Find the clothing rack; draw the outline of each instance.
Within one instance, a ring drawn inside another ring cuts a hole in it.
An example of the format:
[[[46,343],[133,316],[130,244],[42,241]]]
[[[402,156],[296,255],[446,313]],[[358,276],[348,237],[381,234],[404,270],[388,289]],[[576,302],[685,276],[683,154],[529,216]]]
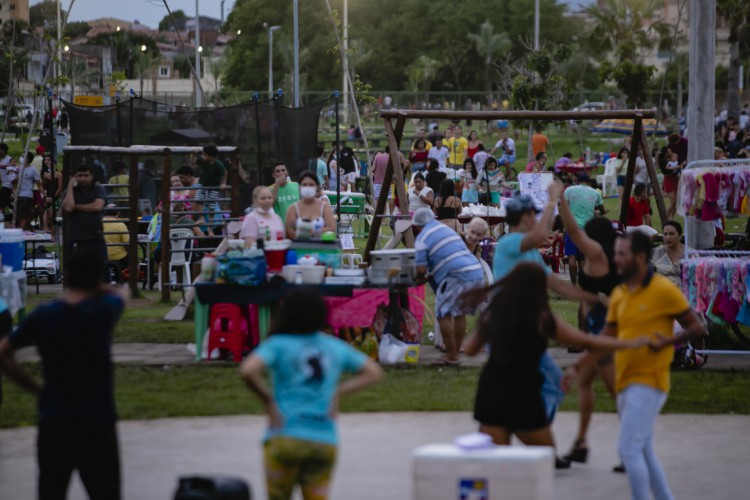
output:
[[[699,313],[714,321],[724,322],[736,328],[738,324],[749,324],[747,311],[750,307],[748,300],[748,283],[750,283],[750,252],[730,250],[694,250],[691,255],[682,259],[681,264],[682,269],[681,276],[683,291],[692,307]],[[702,354],[714,354],[749,355],[750,351],[704,350],[698,352]],[[735,297],[737,291],[740,295],[739,300]],[[739,301],[739,306],[735,311],[732,306],[736,307]]]
[[[684,170],[701,170],[714,173],[722,172],[726,173],[741,172],[750,172],[750,159],[732,159],[730,160],[699,160],[688,163]],[[684,211],[684,204],[682,199],[684,194],[685,182],[685,177],[681,176],[678,189],[677,198],[677,207],[678,212],[685,217],[684,231],[685,241],[685,251],[686,257],[699,251],[698,255],[710,255],[703,252],[714,252],[710,254],[715,255],[716,250],[698,250],[690,248],[690,224],[687,218],[692,217]],[[750,251],[744,254],[750,255]]]

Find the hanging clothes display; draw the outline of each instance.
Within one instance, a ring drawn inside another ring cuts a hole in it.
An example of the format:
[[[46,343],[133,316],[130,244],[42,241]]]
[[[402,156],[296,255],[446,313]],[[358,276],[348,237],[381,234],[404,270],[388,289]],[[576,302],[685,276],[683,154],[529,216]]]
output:
[[[678,189],[677,210],[681,216],[693,216],[704,221],[716,220],[726,215],[750,215],[750,165],[746,162],[718,162],[706,162],[709,166],[686,169],[682,172]]]
[[[686,258],[681,261],[682,287],[684,295],[688,298],[691,306],[700,314],[704,314],[715,323],[740,323],[750,325],[750,257],[726,258],[715,256],[699,256]]]

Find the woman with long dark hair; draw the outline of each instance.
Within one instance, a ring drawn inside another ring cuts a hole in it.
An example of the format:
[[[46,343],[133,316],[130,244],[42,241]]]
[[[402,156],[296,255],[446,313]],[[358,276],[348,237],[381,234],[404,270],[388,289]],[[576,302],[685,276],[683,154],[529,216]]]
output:
[[[578,226],[566,200],[562,196],[560,206],[560,215],[570,238],[585,258],[579,272],[578,279],[582,289],[591,293],[609,296],[614,288],[621,281],[614,263],[614,246],[617,234],[610,220],[603,217],[595,217],[587,222],[582,231]],[[601,359],[597,366],[590,366],[578,373],[579,391],[579,427],[575,442],[569,454],[564,457],[568,460],[583,463],[587,462],[588,448],[586,437],[594,407],[594,399],[593,380],[600,375],[613,398],[615,397],[614,386],[614,368],[611,355]],[[600,301],[592,305],[582,304],[582,315],[585,319],[586,330],[596,336],[604,329],[607,309]]]
[[[269,427],[264,440],[264,450],[268,499],[291,499],[294,487],[299,484],[305,498],[327,498],[337,452],[338,435],[335,417],[339,397],[358,391],[379,381],[383,373],[378,364],[344,342],[321,331],[327,320],[327,307],[319,292],[310,288],[300,288],[287,293],[271,326],[271,334],[242,364],[240,372],[249,389],[259,396],[269,416]],[[268,386],[262,373],[267,369],[271,372],[272,390]],[[342,383],[338,383],[345,372],[356,373]]]
[[[461,200],[455,194],[455,185],[453,180],[449,179],[444,179],[441,184],[439,194],[434,202],[433,207],[437,220],[459,232],[458,215],[460,214],[462,206]]]
[[[467,157],[463,163],[463,169],[458,171],[458,175],[462,185],[462,193],[461,200],[464,206],[468,206],[471,203],[478,203],[477,179],[479,175],[475,162],[472,158]]]
[[[649,343],[647,336],[625,342],[611,337],[587,336],[551,312],[547,292],[547,276],[542,266],[531,261],[518,264],[506,277],[488,288],[467,294],[465,299],[477,301],[489,295],[491,302],[478,321],[478,332],[469,339],[464,349],[467,355],[474,356],[486,344],[490,344],[490,356],[480,375],[474,407],[474,417],[480,424],[480,431],[491,436],[496,444],[509,444],[512,434],[528,445],[555,446],[541,393],[543,378],[538,366],[550,339],[563,343],[594,349],[611,350],[642,347]]]

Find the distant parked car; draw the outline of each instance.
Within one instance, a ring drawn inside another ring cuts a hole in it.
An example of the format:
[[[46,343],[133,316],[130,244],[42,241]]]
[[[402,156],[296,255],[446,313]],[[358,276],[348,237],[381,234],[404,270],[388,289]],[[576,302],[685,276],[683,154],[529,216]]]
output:
[[[598,111],[602,110],[606,108],[606,103],[602,102],[589,102],[587,101],[571,109],[576,112],[583,111]]]

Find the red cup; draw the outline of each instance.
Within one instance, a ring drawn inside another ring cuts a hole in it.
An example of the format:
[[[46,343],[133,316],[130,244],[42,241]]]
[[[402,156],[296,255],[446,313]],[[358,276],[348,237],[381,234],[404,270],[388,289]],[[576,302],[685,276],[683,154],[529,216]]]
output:
[[[267,271],[272,272],[281,272],[286,258],[287,249],[279,250],[269,250],[264,250],[267,263]]]

